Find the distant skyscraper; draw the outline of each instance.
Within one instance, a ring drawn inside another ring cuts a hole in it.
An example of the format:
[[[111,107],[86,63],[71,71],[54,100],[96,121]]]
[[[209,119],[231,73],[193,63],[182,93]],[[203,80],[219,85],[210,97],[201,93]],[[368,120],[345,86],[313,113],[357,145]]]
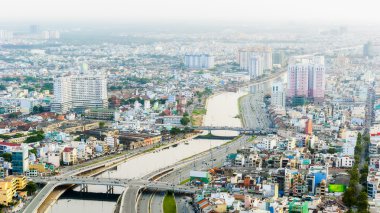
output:
[[[42,39],[51,40],[55,40],[60,38],[60,34],[59,31],[54,30],[52,31],[42,31],[41,35],[42,37]]]
[[[248,70],[249,68],[252,56],[260,56],[262,59],[263,66],[263,70],[271,70],[272,68],[272,49],[268,47],[255,47],[251,48],[245,49],[240,49],[239,52],[239,57],[238,62],[239,60],[240,69],[244,70]]]
[[[13,39],[13,32],[10,31],[0,30],[0,40],[9,40]]]
[[[301,96],[311,98],[315,100],[319,100],[324,98],[325,92],[325,72],[324,57],[318,56],[310,60],[301,59],[302,63],[293,63],[288,66],[288,89],[287,96],[290,97]]]
[[[40,33],[40,26],[38,25],[31,25],[30,28],[30,33],[32,34],[36,34]]]
[[[248,66],[248,70],[250,78],[251,79],[256,78],[262,75],[263,74],[263,70],[262,59],[260,56],[256,55],[255,55],[250,58],[250,62]]]
[[[184,57],[184,63],[185,67],[193,69],[210,69],[214,67],[214,57],[208,54],[186,54]]]
[[[56,30],[52,30],[54,31],[49,31],[49,39],[53,40],[61,38],[60,37],[60,32]]]
[[[276,106],[278,106],[285,107],[286,101],[286,96],[283,83],[281,82],[277,82],[272,85],[272,86],[271,105]]]
[[[81,72],[80,74],[60,77],[54,79],[54,100],[52,104],[52,112],[65,113],[72,109],[95,108],[105,108],[108,106],[107,93],[107,79],[104,74],[94,73]]]
[[[372,58],[378,56],[380,56],[380,40],[376,40],[374,41],[369,41],[364,45],[363,50],[363,55]]]
[[[48,40],[50,38],[49,33],[48,31],[42,31],[41,35],[42,37],[42,39]]]
[[[285,63],[285,53],[282,51],[277,51],[279,52],[274,52],[272,56],[272,60],[273,64],[275,64],[284,65]]]

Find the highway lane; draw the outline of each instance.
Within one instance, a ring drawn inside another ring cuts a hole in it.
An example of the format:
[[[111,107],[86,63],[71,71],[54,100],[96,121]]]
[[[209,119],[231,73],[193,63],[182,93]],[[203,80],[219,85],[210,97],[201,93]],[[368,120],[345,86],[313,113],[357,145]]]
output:
[[[40,205],[47,197],[50,194],[57,184],[55,183],[48,183],[45,187],[41,189],[41,191],[37,194],[36,195],[33,199],[34,202],[32,202],[28,205],[26,207],[24,210],[25,213],[32,213],[37,212],[37,210]]]
[[[138,205],[137,212],[140,213],[150,213],[150,205],[152,197],[154,193],[153,193],[149,191],[144,191],[140,197],[139,202],[138,200]]]
[[[230,153],[234,153],[238,149],[244,146],[248,145],[247,140],[251,137],[247,135],[243,135],[235,141],[232,142],[224,146],[220,146],[219,148],[215,148],[211,151],[201,156],[195,156],[184,164],[178,164],[176,168],[172,171],[158,180],[162,182],[167,182],[173,184],[178,184],[189,177],[190,171],[195,170],[207,170],[215,166],[221,166],[229,152]]]
[[[257,94],[250,94],[243,97],[240,104],[242,113],[244,126],[251,129],[266,129],[270,127],[270,121],[268,117],[268,115],[264,106],[263,95],[259,93]]]
[[[193,207],[188,203],[191,199],[190,197],[182,196],[176,196],[175,198],[177,209],[177,213],[194,213]]]
[[[165,196],[165,192],[164,192],[159,191],[155,192],[151,200],[150,207],[151,205],[151,213],[163,213],[163,207],[162,209],[163,201]]]
[[[136,204],[136,194],[137,196],[139,189],[140,191],[140,186],[131,186],[126,189],[127,190],[123,193],[122,197],[123,196],[121,201],[120,212],[123,213],[137,213]]]

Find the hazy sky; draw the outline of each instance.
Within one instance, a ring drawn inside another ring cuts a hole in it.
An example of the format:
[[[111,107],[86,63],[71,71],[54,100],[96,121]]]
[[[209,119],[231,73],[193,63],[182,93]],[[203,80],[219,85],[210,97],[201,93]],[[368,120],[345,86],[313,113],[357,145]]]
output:
[[[0,22],[7,22],[20,21],[24,22],[41,21],[106,21],[134,22],[145,21],[188,21],[192,20],[197,21],[230,21],[263,22],[268,21],[275,22],[279,21],[314,22],[331,22],[335,23],[346,22],[380,22],[380,15],[379,11],[380,5],[378,0],[1,0],[0,5]]]

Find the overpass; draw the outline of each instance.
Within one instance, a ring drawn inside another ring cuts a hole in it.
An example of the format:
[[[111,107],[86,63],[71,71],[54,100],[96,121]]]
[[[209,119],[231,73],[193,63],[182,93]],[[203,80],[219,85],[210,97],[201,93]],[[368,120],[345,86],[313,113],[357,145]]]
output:
[[[165,182],[161,182],[145,180],[125,179],[102,178],[92,177],[78,177],[75,176],[71,177],[59,177],[37,178],[33,178],[33,181],[37,183],[42,183],[47,184],[42,189],[25,209],[23,213],[36,213],[39,207],[43,202],[56,187],[64,185],[80,185],[80,191],[86,192],[88,188],[88,185],[102,185],[107,186],[107,193],[113,193],[113,187],[118,186],[126,188],[122,196],[120,208],[120,213],[135,213],[136,211],[137,202],[140,190],[145,189],[145,190],[172,191],[176,193],[189,194],[193,194],[196,192],[196,188],[187,186],[170,184]]]
[[[271,91],[271,87],[273,83],[278,81],[285,82],[287,79],[287,71],[286,69],[272,74],[266,77],[259,79],[255,79],[245,83],[241,85],[239,85],[241,91],[242,90],[246,90],[248,87],[248,91],[251,93],[263,92],[265,94],[271,95],[272,89]]]

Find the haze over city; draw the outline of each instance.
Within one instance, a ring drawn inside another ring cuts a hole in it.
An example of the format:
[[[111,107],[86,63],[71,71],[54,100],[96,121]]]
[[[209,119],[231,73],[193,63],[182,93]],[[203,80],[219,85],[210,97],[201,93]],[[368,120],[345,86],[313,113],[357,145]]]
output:
[[[151,22],[155,23],[176,22],[180,21],[202,23],[202,22],[211,23],[215,22],[220,24],[224,22],[265,24],[269,22],[274,24],[287,22],[302,23],[345,24],[379,24],[377,9],[379,5],[376,1],[367,0],[361,1],[331,1],[327,0],[313,1],[294,0],[282,1],[273,0],[261,1],[247,1],[243,0],[231,1],[227,0],[213,1],[209,1],[195,0],[190,2],[181,0],[163,0],[159,1],[145,0],[129,0],[125,1],[117,0],[104,1],[98,0],[91,1],[61,0],[52,1],[46,0],[37,0],[33,1],[23,0],[14,0],[10,1],[3,1],[0,10],[1,23],[13,22],[28,23],[26,22],[36,21],[53,24],[55,22],[63,23],[67,22],[72,23],[89,23],[93,22],[122,23],[129,23],[131,24],[143,22],[147,23]]]

